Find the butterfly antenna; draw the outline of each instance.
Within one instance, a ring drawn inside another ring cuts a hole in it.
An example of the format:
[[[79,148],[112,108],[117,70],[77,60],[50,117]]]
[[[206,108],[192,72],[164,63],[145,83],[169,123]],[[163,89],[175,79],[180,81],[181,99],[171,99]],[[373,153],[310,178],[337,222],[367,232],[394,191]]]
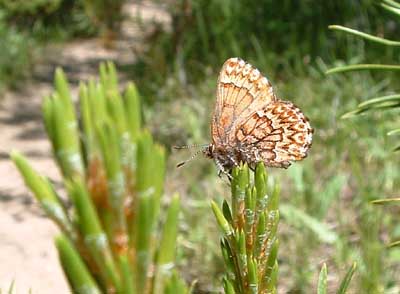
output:
[[[207,144],[193,144],[191,145],[187,145],[177,146],[173,146],[174,149],[183,149],[198,148],[203,148],[209,145]]]
[[[188,162],[192,160],[201,153],[203,152],[203,149],[202,149],[200,150],[199,150],[193,154],[190,158],[177,164],[177,167],[181,167],[182,166]]]

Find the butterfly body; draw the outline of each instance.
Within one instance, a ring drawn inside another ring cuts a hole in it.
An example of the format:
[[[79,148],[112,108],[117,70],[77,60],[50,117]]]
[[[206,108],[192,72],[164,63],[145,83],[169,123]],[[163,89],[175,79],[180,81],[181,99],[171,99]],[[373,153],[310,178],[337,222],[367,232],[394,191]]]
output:
[[[211,124],[212,143],[202,151],[208,157],[214,159],[219,169],[226,173],[242,162],[254,167],[260,160],[267,166],[287,168],[294,161],[300,160],[306,157],[308,149],[311,145],[313,131],[308,120],[298,107],[290,102],[281,100],[276,97],[269,81],[256,69],[239,58],[230,58],[224,64],[221,70],[218,81],[216,105]]]

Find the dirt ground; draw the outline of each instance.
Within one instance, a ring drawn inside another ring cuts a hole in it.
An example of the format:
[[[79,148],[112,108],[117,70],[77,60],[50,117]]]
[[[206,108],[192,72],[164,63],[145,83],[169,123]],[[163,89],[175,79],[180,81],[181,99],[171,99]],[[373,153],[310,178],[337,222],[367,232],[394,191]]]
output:
[[[114,60],[118,64],[128,64],[134,61],[132,46],[140,44],[141,36],[141,30],[135,24],[132,18],[140,15],[146,22],[153,19],[166,20],[167,16],[160,8],[145,2],[139,5],[128,3],[125,8],[128,17],[123,26],[122,38],[116,44],[115,50],[105,50],[98,40],[81,40],[61,45],[53,45],[46,48],[44,61],[36,68],[32,79],[20,90],[7,93],[1,100],[0,109],[0,132],[1,136],[0,153],[0,289],[6,290],[14,280],[18,293],[26,293],[32,288],[32,293],[49,294],[70,292],[59,263],[53,240],[58,231],[55,225],[45,217],[36,201],[24,185],[16,169],[8,157],[11,150],[18,150],[28,157],[32,165],[44,175],[48,176],[58,190],[62,189],[59,173],[52,160],[50,146],[45,133],[41,117],[41,101],[44,95],[50,94],[52,90],[52,76],[56,66],[62,66],[66,72],[68,78],[74,82],[72,89],[75,94],[78,80],[84,80],[96,74],[99,62],[103,60]]]

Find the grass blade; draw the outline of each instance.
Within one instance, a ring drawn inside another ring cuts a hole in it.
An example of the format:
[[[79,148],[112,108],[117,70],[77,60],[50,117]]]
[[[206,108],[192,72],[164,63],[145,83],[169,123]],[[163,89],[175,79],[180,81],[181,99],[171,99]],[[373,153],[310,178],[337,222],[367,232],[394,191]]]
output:
[[[380,199],[374,200],[369,203],[379,205],[390,204],[400,204],[400,197],[395,197],[397,198],[390,198]]]
[[[320,272],[318,282],[317,294],[326,294],[327,292],[327,267],[325,263],[324,263]]]
[[[378,37],[353,29],[338,25],[331,25],[327,28],[334,30],[343,31],[360,37],[373,42],[385,45],[392,46],[400,46],[400,42]]]
[[[364,107],[371,106],[378,103],[391,102],[400,102],[400,94],[396,94],[392,95],[389,95],[373,98],[363,102],[358,105],[358,107]]]
[[[330,69],[324,73],[328,75],[336,73],[353,71],[366,70],[387,70],[396,71],[400,70],[400,66],[398,65],[378,64],[357,64],[353,65],[350,65],[337,67]]]
[[[348,271],[345,276],[341,283],[339,288],[337,292],[337,294],[345,294],[347,290],[352,278],[355,271],[357,267],[357,263],[355,261]]]

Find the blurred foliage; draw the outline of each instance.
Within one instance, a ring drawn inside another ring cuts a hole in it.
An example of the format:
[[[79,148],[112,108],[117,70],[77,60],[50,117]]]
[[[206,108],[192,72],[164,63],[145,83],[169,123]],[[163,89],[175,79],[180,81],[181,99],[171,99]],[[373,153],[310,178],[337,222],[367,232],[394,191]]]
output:
[[[70,1],[64,0],[44,0],[24,1],[0,0],[0,10],[4,15],[8,25],[11,27],[17,27],[18,29],[27,33],[33,38],[41,42],[45,42],[63,40],[73,37],[91,36],[97,31],[96,27],[92,25],[84,10],[82,0],[74,0]]]
[[[33,0],[29,1],[21,0],[0,0],[0,6],[1,6],[11,13],[15,15],[20,14],[29,14],[31,15],[43,13],[49,14],[59,8],[62,0]]]
[[[372,207],[367,207],[361,211],[361,238],[366,239],[362,243],[362,252],[365,263],[362,273],[362,281],[360,284],[360,288],[369,293],[380,293],[384,292],[385,287],[382,283],[382,273],[385,271],[382,259],[382,254],[378,254],[384,249],[380,241],[371,237],[379,234],[379,220],[381,217],[381,212],[375,211]],[[391,135],[397,135],[400,131],[398,124],[398,112],[400,109],[399,90],[395,88],[395,92],[392,90],[390,94],[378,94],[369,99],[358,104],[356,109],[343,115],[342,118],[347,118],[356,117],[360,115],[380,111],[388,111],[395,112],[397,109],[397,115],[394,120],[397,127],[386,134]],[[400,66],[393,62],[389,64],[378,64],[374,63],[362,64],[353,64],[336,67],[327,71],[328,74],[364,70],[368,70],[379,71],[385,73],[400,70]],[[330,28],[345,32],[365,39],[370,42],[374,42],[382,46],[399,46],[400,42],[364,33],[360,31],[345,27],[335,25]],[[384,9],[400,17],[400,3],[392,0],[383,0],[380,4]],[[395,204],[399,202],[399,198],[392,198],[379,199],[370,201],[375,204]],[[400,244],[400,241],[390,241],[388,248],[391,249]],[[382,118],[384,120],[392,120],[393,118],[387,115]],[[399,151],[400,147],[399,143],[392,151]],[[397,171],[399,167],[397,164]]]
[[[343,39],[335,40],[326,33],[326,27],[332,23],[342,23],[348,25],[366,27],[371,30],[381,32],[384,27],[390,27],[390,23],[382,20],[379,16],[380,12],[375,4],[376,0],[342,1],[295,1],[287,0],[279,1],[267,0],[246,2],[231,0],[220,1],[216,0],[179,0],[169,2],[168,10],[171,15],[171,23],[169,28],[163,24],[159,24],[156,30],[149,35],[150,44],[142,60],[149,67],[151,72],[158,72],[162,76],[171,71],[176,72],[178,78],[184,82],[188,79],[200,79],[204,76],[195,73],[204,71],[204,65],[211,66],[216,69],[228,58],[234,56],[245,56],[246,60],[253,61],[259,66],[268,68],[272,71],[306,67],[317,57],[333,59],[335,57],[343,58],[363,54],[363,42],[349,42]],[[381,57],[382,51],[378,50],[376,55]],[[395,33],[388,29],[387,34]]]
[[[95,27],[99,27],[102,34],[103,42],[106,47],[113,47],[113,43],[117,37],[120,31],[121,23],[123,19],[123,10],[122,12],[123,5],[127,0],[82,0],[86,13],[89,17]]]
[[[0,91],[2,91],[5,86],[15,86],[25,77],[29,74],[33,65],[32,63],[32,59],[35,55],[34,40],[27,34],[13,27],[8,26],[5,20],[4,14],[2,14],[0,9],[0,53]]]

